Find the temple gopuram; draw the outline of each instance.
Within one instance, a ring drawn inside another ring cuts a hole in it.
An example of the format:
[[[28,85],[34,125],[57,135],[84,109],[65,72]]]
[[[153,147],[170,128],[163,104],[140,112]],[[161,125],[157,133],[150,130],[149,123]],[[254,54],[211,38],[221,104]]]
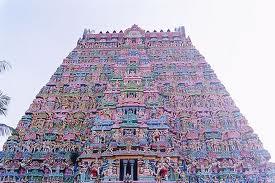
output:
[[[173,31],[146,31],[134,25],[124,31],[99,33],[85,29],[83,35],[78,41],[76,46],[63,61],[52,76],[49,81],[40,91],[18,124],[16,130],[7,140],[0,155],[0,182],[9,183],[13,182],[74,183],[114,183],[119,182],[152,183],[156,182],[173,183],[264,183],[275,182],[275,166],[270,161],[270,155],[263,147],[261,142],[240,111],[205,59],[193,45],[189,37],[186,37],[184,27],[177,28]]]

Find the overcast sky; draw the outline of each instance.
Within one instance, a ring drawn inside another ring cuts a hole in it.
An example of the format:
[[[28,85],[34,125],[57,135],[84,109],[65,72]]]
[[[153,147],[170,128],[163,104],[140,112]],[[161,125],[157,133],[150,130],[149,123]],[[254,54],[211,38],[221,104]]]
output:
[[[97,32],[102,31],[124,30],[133,24],[137,24],[143,29],[152,31],[161,29],[165,30],[184,25],[187,33],[196,47],[205,57],[229,92],[236,103],[262,141],[266,149],[270,152],[273,162],[275,161],[275,122],[274,118],[275,90],[275,61],[274,56],[275,50],[275,2],[271,0],[152,0],[106,0],[102,1],[82,0],[0,0],[0,59],[8,60],[12,65],[13,69],[0,75],[0,89],[12,98],[7,117],[0,117],[0,122],[8,124],[15,127],[22,116],[27,109],[38,92],[48,81],[62,61],[76,45],[78,38],[82,35],[84,28],[90,28]],[[1,147],[5,139],[1,138]]]

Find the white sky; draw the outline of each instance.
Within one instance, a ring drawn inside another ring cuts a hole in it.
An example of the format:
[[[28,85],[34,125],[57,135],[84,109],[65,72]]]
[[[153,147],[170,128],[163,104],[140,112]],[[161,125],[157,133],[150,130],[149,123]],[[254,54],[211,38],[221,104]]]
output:
[[[236,103],[262,141],[264,146],[268,150],[275,161],[275,144],[274,140],[275,134],[274,106],[275,102],[275,62],[274,58],[275,48],[275,1],[271,0],[156,0],[107,0],[103,1],[89,0],[23,0],[0,0],[0,59],[8,60],[13,66],[12,70],[0,75],[0,89],[9,95],[12,99],[7,117],[0,117],[0,122],[15,126],[29,106],[37,93],[48,81],[51,76],[62,61],[76,45],[78,38],[82,35],[84,28],[90,28],[97,32],[102,31],[124,30],[133,24],[137,24],[148,31],[173,29],[181,25],[185,26],[187,35],[190,35],[193,43],[196,47],[205,57],[229,92]],[[5,139],[3,137],[0,141],[1,146]]]

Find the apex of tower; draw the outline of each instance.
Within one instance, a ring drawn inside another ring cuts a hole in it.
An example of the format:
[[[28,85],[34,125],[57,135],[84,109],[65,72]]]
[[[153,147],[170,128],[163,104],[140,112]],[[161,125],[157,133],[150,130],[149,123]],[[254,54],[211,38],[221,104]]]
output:
[[[170,31],[170,28],[166,31],[161,30],[159,31],[154,30],[153,32],[147,31],[146,31],[138,26],[138,25],[135,24],[128,28],[124,31],[107,31],[104,34],[101,30],[98,34],[94,32],[96,31],[88,29],[84,29],[82,40],[106,39],[121,38],[135,38],[160,39],[160,40],[169,38],[172,39],[186,39],[184,26],[180,26],[180,27],[174,29],[174,31]]]

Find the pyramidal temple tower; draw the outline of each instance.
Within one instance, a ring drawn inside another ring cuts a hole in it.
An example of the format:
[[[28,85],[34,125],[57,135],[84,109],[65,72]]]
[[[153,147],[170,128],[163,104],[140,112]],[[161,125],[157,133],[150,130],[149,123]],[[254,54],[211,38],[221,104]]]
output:
[[[245,183],[274,182],[275,169],[273,164],[269,162],[270,156],[237,107],[205,59],[193,45],[189,37],[186,37],[184,27],[177,28],[173,31],[146,32],[134,24],[131,28],[118,32],[94,33],[89,30],[85,30],[83,36],[78,40],[76,48],[66,57],[46,85],[40,91],[20,121],[14,133],[7,140],[0,155],[0,182],[128,182],[151,183],[155,182],[230,183]]]

